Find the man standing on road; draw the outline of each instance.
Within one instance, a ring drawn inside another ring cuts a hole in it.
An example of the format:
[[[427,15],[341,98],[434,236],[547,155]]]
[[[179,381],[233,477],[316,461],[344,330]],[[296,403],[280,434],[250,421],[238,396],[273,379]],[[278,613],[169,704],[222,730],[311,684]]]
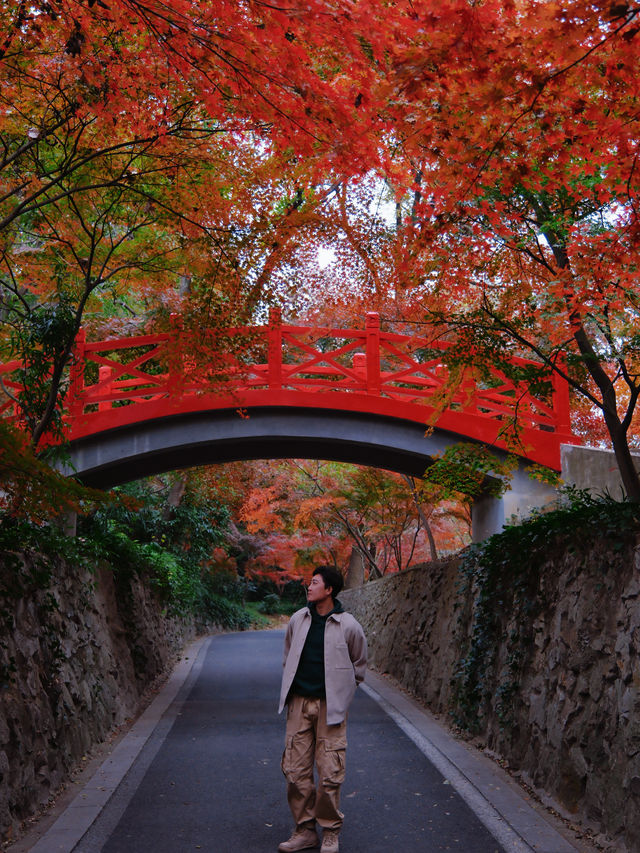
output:
[[[281,767],[287,781],[287,795],[295,826],[292,836],[278,846],[279,853],[291,853],[316,847],[320,844],[316,829],[316,821],[323,830],[321,853],[339,853],[339,832],[345,815],[339,809],[340,787],[345,777],[346,715],[358,684],[363,681],[366,669],[367,645],[362,627],[351,614],[345,612],[337,597],[343,586],[342,575],[331,566],[320,566],[314,572],[308,590],[308,605],[294,613],[289,622],[284,645],[284,663],[279,712],[287,705],[286,742]],[[317,790],[314,780],[314,756],[318,774]]]

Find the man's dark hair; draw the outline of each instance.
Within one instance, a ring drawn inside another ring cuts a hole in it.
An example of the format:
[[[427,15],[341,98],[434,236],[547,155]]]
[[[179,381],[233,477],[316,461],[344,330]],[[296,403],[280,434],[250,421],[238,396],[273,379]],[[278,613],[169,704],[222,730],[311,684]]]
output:
[[[323,565],[317,567],[313,572],[313,576],[317,575],[321,575],[323,579],[325,588],[332,587],[332,598],[335,599],[342,589],[344,585],[342,574],[332,566],[328,565]]]

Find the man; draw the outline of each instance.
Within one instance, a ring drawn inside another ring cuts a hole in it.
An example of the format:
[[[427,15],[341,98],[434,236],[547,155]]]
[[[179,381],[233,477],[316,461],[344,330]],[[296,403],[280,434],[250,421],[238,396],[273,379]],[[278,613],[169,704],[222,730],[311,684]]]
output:
[[[279,846],[280,853],[291,853],[316,847],[320,844],[315,822],[323,829],[321,853],[338,853],[340,831],[344,816],[339,808],[340,788],[345,776],[346,716],[357,686],[364,679],[368,646],[362,628],[352,615],[344,611],[337,597],[343,586],[342,575],[331,566],[321,566],[315,570],[308,588],[308,605],[294,613],[289,622],[284,645],[284,663],[279,712],[287,705],[286,739],[281,768],[287,780],[288,801],[295,823],[293,835]],[[314,782],[314,757],[318,773],[318,786]]]

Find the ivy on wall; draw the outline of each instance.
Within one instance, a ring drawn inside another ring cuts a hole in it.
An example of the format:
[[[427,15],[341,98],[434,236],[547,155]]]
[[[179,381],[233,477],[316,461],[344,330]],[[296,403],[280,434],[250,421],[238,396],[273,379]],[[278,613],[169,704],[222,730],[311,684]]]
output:
[[[492,708],[505,729],[511,725],[514,700],[519,691],[521,673],[528,656],[533,649],[535,620],[545,607],[543,568],[555,550],[583,551],[586,555],[598,541],[614,542],[614,550],[622,551],[640,533],[640,504],[628,501],[620,502],[606,496],[594,498],[587,492],[569,488],[564,491],[563,502],[555,509],[535,516],[467,549],[460,561],[460,601],[464,602],[458,624],[470,624],[470,629],[453,678],[454,694],[453,718],[458,726],[472,733],[479,733]],[[501,647],[507,651],[500,660],[498,656]]]

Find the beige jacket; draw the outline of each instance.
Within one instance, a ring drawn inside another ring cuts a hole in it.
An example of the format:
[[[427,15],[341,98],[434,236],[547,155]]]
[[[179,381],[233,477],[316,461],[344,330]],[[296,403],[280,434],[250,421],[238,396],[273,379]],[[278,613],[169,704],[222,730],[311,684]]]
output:
[[[331,614],[327,619],[324,637],[324,659],[327,712],[327,724],[332,725],[342,722],[355,693],[357,685],[364,680],[366,670],[367,652],[367,643],[362,627],[351,614],[344,612]],[[284,650],[283,672],[279,708],[279,714],[283,710],[290,689],[296,674],[301,654],[311,623],[311,615],[307,606],[292,614],[285,637]]]

